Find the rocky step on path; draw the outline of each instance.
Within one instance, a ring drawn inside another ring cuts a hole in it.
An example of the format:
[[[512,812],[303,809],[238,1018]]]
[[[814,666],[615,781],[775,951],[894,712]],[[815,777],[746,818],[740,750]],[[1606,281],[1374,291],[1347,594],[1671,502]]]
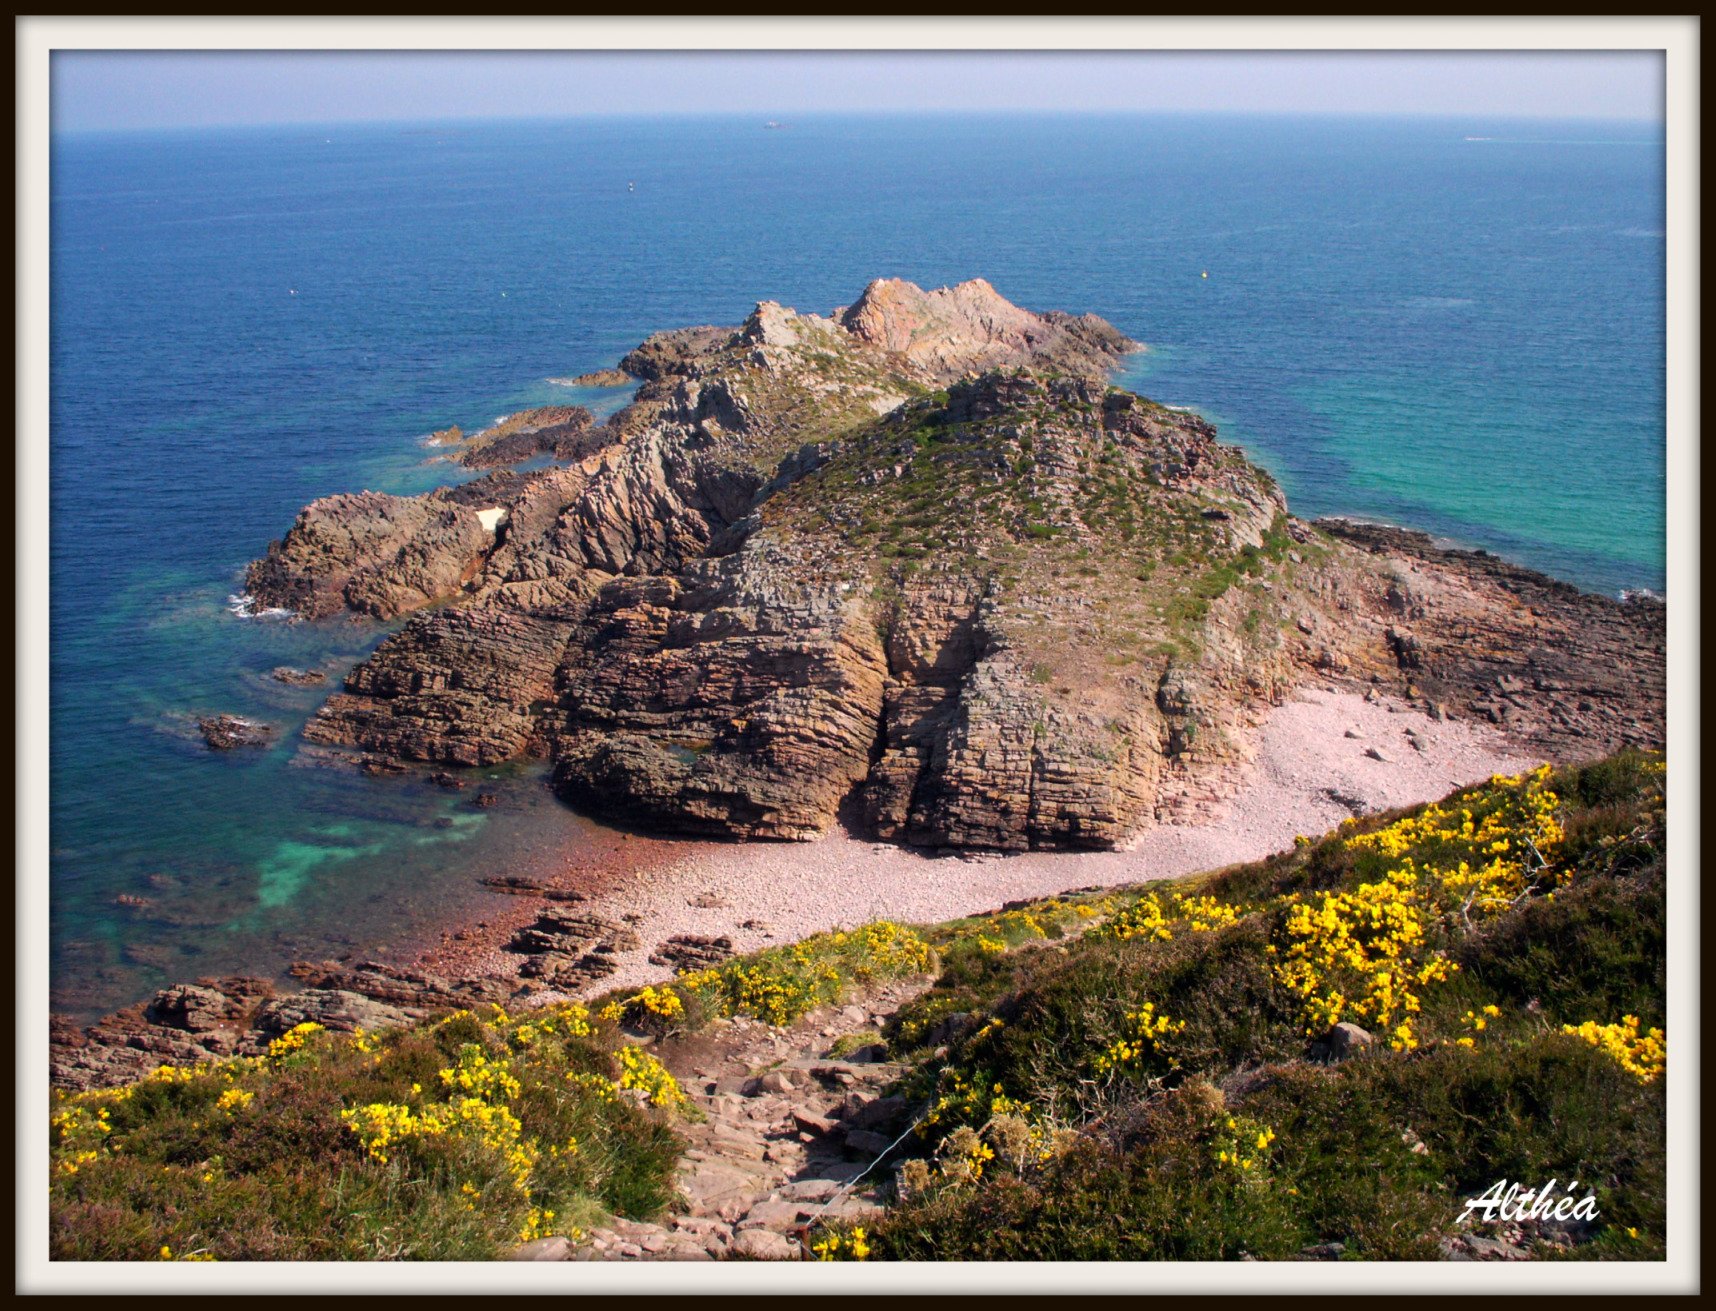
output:
[[[879,1042],[845,1050],[881,1026],[899,1007],[930,985],[926,977],[888,984],[847,1003],[812,1013],[786,1029],[739,1017],[699,1034],[658,1044],[657,1052],[705,1118],[679,1128],[686,1146],[680,1161],[678,1207],[654,1223],[615,1218],[574,1240],[558,1236],[536,1240],[515,1250],[514,1260],[805,1260],[822,1224],[854,1221],[879,1212],[893,1172],[889,1149],[912,1124],[917,1108],[887,1091],[907,1067],[886,1061]]]

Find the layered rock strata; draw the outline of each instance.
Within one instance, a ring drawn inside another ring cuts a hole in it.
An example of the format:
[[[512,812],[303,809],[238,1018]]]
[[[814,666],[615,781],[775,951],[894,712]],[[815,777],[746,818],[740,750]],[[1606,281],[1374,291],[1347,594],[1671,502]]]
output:
[[[343,610],[380,617],[417,613],[348,676],[305,730],[310,742],[377,760],[471,766],[546,754],[562,796],[599,816],[724,838],[804,839],[825,831],[846,804],[881,837],[940,848],[1114,847],[1151,822],[1194,819],[1222,798],[1251,754],[1251,728],[1302,681],[1381,686],[1456,714],[1484,717],[1552,757],[1663,741],[1662,607],[1593,597],[1482,555],[1445,551],[1410,533],[1293,520],[1275,483],[1201,420],[1106,384],[1131,341],[1098,318],[1021,310],[981,280],[934,291],[884,279],[826,318],[763,301],[740,328],[689,328],[654,335],[620,362],[641,383],[634,402],[600,425],[575,407],[527,412],[460,444],[460,459],[498,467],[476,482],[414,498],[353,495],[316,502],[249,575],[257,601],[317,619]]]

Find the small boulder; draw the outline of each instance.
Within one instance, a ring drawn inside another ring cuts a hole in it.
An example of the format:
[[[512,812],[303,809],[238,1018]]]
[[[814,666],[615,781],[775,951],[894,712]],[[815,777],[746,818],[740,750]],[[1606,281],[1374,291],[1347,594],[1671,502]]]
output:
[[[507,1259],[514,1261],[565,1261],[571,1259],[571,1244],[565,1236],[549,1236],[528,1242],[516,1248]]]
[[[279,682],[291,686],[311,686],[324,684],[327,680],[327,675],[321,671],[296,669],[288,666],[280,666],[270,670],[270,677]]]
[[[1332,1027],[1322,1038],[1312,1044],[1311,1059],[1332,1063],[1350,1058],[1375,1043],[1375,1038],[1369,1031],[1349,1022],[1341,1022]]]
[[[729,1250],[733,1256],[741,1259],[771,1261],[795,1259],[797,1251],[791,1242],[782,1235],[763,1228],[750,1228],[738,1234]]]
[[[849,1129],[845,1137],[846,1147],[850,1150],[866,1156],[878,1157],[885,1153],[892,1145],[892,1139],[882,1134],[870,1130],[854,1128]]]
[[[833,1133],[837,1127],[834,1121],[801,1108],[795,1108],[791,1113],[791,1118],[797,1128],[802,1132],[819,1136]]]
[[[552,384],[568,386],[605,388],[631,385],[635,381],[631,376],[616,368],[604,368],[588,372],[569,379],[559,378],[549,380]]]
[[[877,1129],[893,1125],[904,1119],[910,1108],[906,1098],[899,1095],[890,1095],[878,1098],[859,1101],[859,1095],[853,1094],[847,1100],[846,1123],[854,1128]]]

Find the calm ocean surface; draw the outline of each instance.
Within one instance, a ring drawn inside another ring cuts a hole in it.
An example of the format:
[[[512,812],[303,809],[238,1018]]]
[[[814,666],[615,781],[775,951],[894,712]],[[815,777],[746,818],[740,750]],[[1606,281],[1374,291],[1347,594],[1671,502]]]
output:
[[[983,275],[1018,304],[1099,313],[1152,347],[1121,381],[1161,401],[1196,408],[1279,476],[1297,513],[1380,517],[1486,548],[1593,589],[1660,588],[1664,580],[1664,154],[1659,130],[1634,124],[1365,119],[886,117],[808,117],[771,132],[751,117],[362,126],[59,136],[54,143],[52,212],[51,687],[52,959],[55,1006],[88,1017],[174,980],[215,972],[277,973],[290,961],[403,942],[471,898],[477,876],[552,858],[589,827],[551,802],[535,770],[499,771],[500,807],[478,812],[465,794],[293,765],[297,731],[327,689],[288,690],[265,676],[278,663],[325,667],[332,681],[385,634],[370,624],[287,625],[238,619],[227,607],[241,571],[311,498],[343,490],[423,491],[445,477],[418,439],[453,422],[470,430],[524,406],[570,400],[612,410],[627,394],[555,387],[545,380],[609,364],[650,331],[700,322],[737,323],[759,297],[825,313],[883,274],[934,286]],[[282,725],[277,748],[215,757],[194,736],[194,717],[224,709]]]

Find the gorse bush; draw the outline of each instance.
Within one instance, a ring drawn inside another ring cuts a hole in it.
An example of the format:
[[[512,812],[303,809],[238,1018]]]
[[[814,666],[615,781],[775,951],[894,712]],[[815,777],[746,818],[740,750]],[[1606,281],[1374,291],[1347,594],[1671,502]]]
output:
[[[1467,1199],[1504,1178],[1531,1187],[1577,1179],[1595,1194],[1603,1220],[1574,1254],[1638,1259],[1662,1253],[1664,1169],[1663,783],[1660,759],[1630,753],[1586,768],[1501,777],[1432,805],[1358,821],[1265,862],[1089,903],[1101,916],[1084,936],[1047,951],[1012,953],[946,978],[896,1016],[889,1034],[924,1058],[906,1086],[928,1106],[920,1131],[925,1162],[906,1171],[903,1202],[866,1233],[873,1259],[1215,1259],[1289,1257],[1312,1245],[1340,1242],[1350,1257],[1436,1259]],[[1337,1066],[1319,1063],[1321,1037],[1340,1020],[1376,1029],[1376,1042]],[[940,1167],[989,1146],[981,1171]],[[1022,1127],[1039,1152],[1003,1152]]]
[[[529,1238],[576,1231],[578,1220],[607,1213],[648,1216],[667,1204],[679,1144],[660,1108],[678,1105],[679,1089],[651,1056],[621,1046],[583,1006],[565,1005],[514,1018],[497,1008],[484,1015],[462,1012],[394,1033],[335,1035],[304,1024],[272,1043],[266,1056],[187,1068],[164,1067],[129,1087],[58,1096],[50,1127],[53,1252],[60,1259],[478,1259],[494,1257]],[[643,1104],[622,1092],[637,1087]]]
[[[815,935],[800,942],[680,975],[670,987],[695,1022],[735,1016],[750,1016],[775,1025],[785,1025],[816,1008],[839,1000],[851,987],[928,971],[935,957],[931,945],[915,931],[889,921],[878,921],[859,928]]]

